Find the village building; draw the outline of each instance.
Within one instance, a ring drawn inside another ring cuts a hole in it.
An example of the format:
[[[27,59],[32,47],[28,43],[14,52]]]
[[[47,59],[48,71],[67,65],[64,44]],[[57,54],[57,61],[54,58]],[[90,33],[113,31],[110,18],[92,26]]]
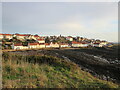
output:
[[[50,45],[51,47],[58,48],[59,46],[59,44],[57,43],[52,43],[51,41]]]
[[[36,35],[34,35],[34,38],[35,40],[40,39],[40,36]]]
[[[61,43],[60,46],[61,47],[69,47],[69,44],[65,43]]]
[[[39,48],[39,43],[28,43],[28,48],[31,49],[35,48]]]
[[[3,38],[6,39],[12,39],[13,35],[12,37],[12,34],[3,34]]]
[[[29,40],[33,39],[36,40],[36,37],[35,39],[34,35],[29,34],[26,38],[25,36],[25,39],[31,39]]]
[[[108,42],[104,41],[102,41],[98,43],[93,43],[93,46],[96,47],[100,47],[107,46]]]
[[[28,47],[26,46],[24,46],[20,43],[16,43],[18,44],[13,44],[12,47],[12,49],[17,50],[24,49],[28,49]]]
[[[100,45],[101,43],[101,45],[105,46],[109,43],[105,41],[101,41]]]
[[[29,49],[38,48],[45,48],[45,43],[28,43],[28,47]]]
[[[96,47],[101,47],[103,46],[99,43],[93,43],[93,46]]]
[[[73,41],[73,37],[69,36],[66,38],[66,39],[70,41]]]
[[[3,39],[3,34],[0,34],[0,39]]]
[[[45,48],[45,43],[39,43],[39,48]]]
[[[85,47],[89,46],[89,44],[84,42],[77,42],[73,41],[71,46],[74,47]]]
[[[16,34],[16,38],[20,40],[22,40],[29,36],[30,35],[24,34]]]
[[[45,43],[45,40],[43,39],[37,39],[37,42],[41,43]]]
[[[80,37],[76,37],[77,41],[82,41],[82,38]]]
[[[86,42],[82,42],[81,47],[88,47],[90,44]]]
[[[45,48],[50,48],[51,47],[50,43],[45,43]]]

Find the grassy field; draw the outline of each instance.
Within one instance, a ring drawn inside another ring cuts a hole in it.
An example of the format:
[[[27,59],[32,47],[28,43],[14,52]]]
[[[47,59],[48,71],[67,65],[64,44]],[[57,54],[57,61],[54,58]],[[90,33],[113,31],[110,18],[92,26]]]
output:
[[[95,77],[94,77],[89,73],[81,70],[75,63],[68,61],[66,61],[56,57],[45,55],[19,55],[11,53],[3,53],[2,57],[3,75],[3,79],[2,84],[3,82],[3,88],[72,88],[70,87],[75,88],[120,88],[120,86],[111,82],[106,81],[98,79]]]

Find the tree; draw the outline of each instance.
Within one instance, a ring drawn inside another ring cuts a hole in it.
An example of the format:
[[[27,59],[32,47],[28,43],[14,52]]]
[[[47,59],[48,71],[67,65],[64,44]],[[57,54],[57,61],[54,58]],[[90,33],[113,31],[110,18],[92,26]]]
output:
[[[51,42],[55,43],[58,41],[54,40]]]
[[[45,39],[45,43],[50,43],[50,41],[49,37],[46,37]]]
[[[28,44],[28,42],[26,41],[22,43],[23,46],[27,46]]]

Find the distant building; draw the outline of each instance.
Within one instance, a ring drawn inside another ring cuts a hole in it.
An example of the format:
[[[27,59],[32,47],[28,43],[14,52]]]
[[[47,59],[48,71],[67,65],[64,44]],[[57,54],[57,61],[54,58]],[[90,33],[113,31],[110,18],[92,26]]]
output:
[[[36,35],[34,35],[34,37],[36,40],[41,38],[39,37],[41,36]]]
[[[48,48],[50,48],[50,46],[51,48],[50,43],[45,43],[45,47]]]
[[[101,47],[103,46],[99,44],[101,43],[93,43],[93,46],[96,47]]]
[[[45,48],[45,44],[43,43],[28,43],[28,47],[29,49],[38,48]]]
[[[45,43],[39,43],[39,48],[45,48]]]
[[[59,44],[57,43],[52,43],[51,41],[50,45],[51,47],[58,48],[59,46]]]
[[[18,44],[13,44],[12,47],[12,49],[17,50],[24,49],[28,49],[28,47],[24,46],[20,43],[16,43]]]
[[[37,42],[41,43],[45,43],[45,40],[43,39],[37,39]]]
[[[73,37],[69,36],[66,38],[66,39],[70,41],[73,41]]]
[[[28,48],[31,49],[35,48],[39,48],[39,43],[28,43]]]
[[[60,46],[61,47],[69,47],[69,44],[65,43],[61,43]]]
[[[12,39],[13,35],[12,37],[12,34],[3,34],[3,38],[6,39]]]
[[[74,47],[86,47],[90,44],[83,42],[77,42],[73,41],[71,46]]]
[[[101,43],[100,44],[104,46],[105,46],[109,43],[106,41],[101,41]]]
[[[22,40],[29,36],[30,35],[24,34],[16,34],[16,38],[20,40]]]
[[[3,39],[3,34],[0,34],[0,39]]]

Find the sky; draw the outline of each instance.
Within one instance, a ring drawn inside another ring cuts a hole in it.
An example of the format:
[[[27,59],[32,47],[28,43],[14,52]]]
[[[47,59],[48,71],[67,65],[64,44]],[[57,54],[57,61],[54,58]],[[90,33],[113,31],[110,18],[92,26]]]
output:
[[[70,36],[68,35],[75,36],[79,36],[88,38],[93,39],[107,40],[108,41],[117,42],[118,40],[118,3],[116,2],[3,2],[2,5],[2,33],[10,33],[33,34],[37,34],[42,36],[45,35],[60,35]]]

